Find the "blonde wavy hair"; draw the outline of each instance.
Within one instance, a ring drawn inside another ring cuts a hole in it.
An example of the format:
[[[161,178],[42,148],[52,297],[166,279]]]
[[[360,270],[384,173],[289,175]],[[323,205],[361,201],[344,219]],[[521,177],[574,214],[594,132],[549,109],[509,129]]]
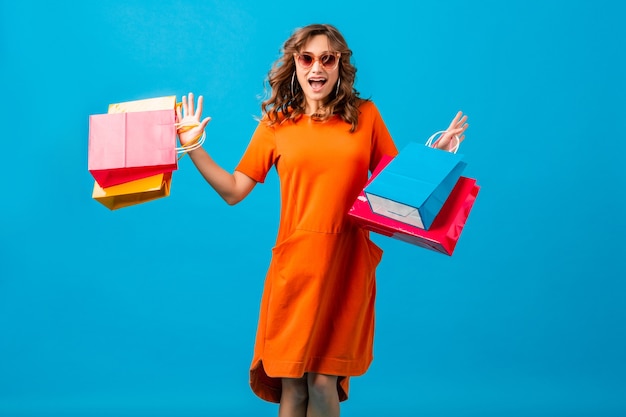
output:
[[[354,87],[356,68],[350,61],[352,54],[343,36],[334,26],[327,24],[313,24],[295,30],[291,36],[284,42],[281,50],[282,56],[274,62],[265,82],[266,92],[269,90],[268,98],[261,103],[261,109],[264,117],[271,125],[289,120],[295,121],[303,115],[305,110],[305,97],[299,83],[292,80],[296,70],[293,54],[299,52],[309,40],[318,35],[327,35],[332,51],[341,53],[339,65],[339,74],[340,84],[338,89],[334,90],[327,98],[322,112],[312,115],[314,119],[322,121],[329,119],[332,115],[337,115],[346,122],[351,124],[351,132],[357,128],[359,112],[358,107],[364,99],[360,98],[358,92]]]

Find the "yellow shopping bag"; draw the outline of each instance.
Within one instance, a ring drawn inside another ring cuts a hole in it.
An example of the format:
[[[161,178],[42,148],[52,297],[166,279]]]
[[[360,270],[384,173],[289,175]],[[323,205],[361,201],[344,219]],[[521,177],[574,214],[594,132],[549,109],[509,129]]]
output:
[[[97,182],[94,182],[92,197],[105,206],[112,210],[142,203],[169,196],[170,192],[172,173],[170,172],[149,177],[106,188],[100,187]]]
[[[146,111],[169,110],[175,110],[176,106],[176,96],[166,96],[162,97],[153,98],[109,104],[108,113],[122,113]]]

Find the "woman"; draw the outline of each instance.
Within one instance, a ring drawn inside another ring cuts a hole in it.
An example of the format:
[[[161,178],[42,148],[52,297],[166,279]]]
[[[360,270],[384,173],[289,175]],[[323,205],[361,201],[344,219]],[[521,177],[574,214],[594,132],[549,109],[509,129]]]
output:
[[[368,232],[351,223],[347,215],[349,208],[383,155],[397,155],[396,147],[376,107],[371,101],[360,98],[354,87],[356,68],[350,63],[351,51],[339,31],[332,26],[315,24],[296,30],[283,46],[283,55],[274,65],[267,76],[272,95],[261,105],[263,116],[240,162],[232,174],[219,167],[202,147],[189,153],[192,160],[209,184],[230,204],[239,203],[274,166],[280,178],[281,210],[279,229],[264,287],[250,378],[251,389],[262,399],[280,403],[279,416],[339,416],[339,402],[347,399],[349,377],[363,374],[371,363],[374,328],[375,271],[383,252],[370,241]],[[202,96],[198,100],[195,110],[193,94],[183,98],[183,113],[177,116],[183,125],[198,123],[196,128],[178,134],[182,145],[202,135],[209,119],[201,120]],[[463,139],[466,117],[459,112],[437,146],[447,149],[454,134]]]

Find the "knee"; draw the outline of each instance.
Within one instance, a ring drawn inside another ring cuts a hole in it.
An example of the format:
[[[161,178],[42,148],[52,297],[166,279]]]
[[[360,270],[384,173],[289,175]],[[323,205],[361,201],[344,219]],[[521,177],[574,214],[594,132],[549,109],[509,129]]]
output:
[[[287,400],[292,403],[295,404],[305,403],[308,399],[308,391],[307,382],[305,377],[296,379],[290,378],[282,378],[282,387],[281,400]]]
[[[308,374],[308,386],[309,396],[317,401],[324,402],[331,401],[338,397],[337,384],[337,377],[328,375],[318,374]]]

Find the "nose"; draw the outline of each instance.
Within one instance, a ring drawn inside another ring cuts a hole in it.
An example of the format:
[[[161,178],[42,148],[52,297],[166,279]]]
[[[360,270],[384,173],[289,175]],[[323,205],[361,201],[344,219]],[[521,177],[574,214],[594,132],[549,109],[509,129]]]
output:
[[[311,68],[311,71],[314,72],[319,72],[321,68],[321,63],[319,59],[315,59]]]

